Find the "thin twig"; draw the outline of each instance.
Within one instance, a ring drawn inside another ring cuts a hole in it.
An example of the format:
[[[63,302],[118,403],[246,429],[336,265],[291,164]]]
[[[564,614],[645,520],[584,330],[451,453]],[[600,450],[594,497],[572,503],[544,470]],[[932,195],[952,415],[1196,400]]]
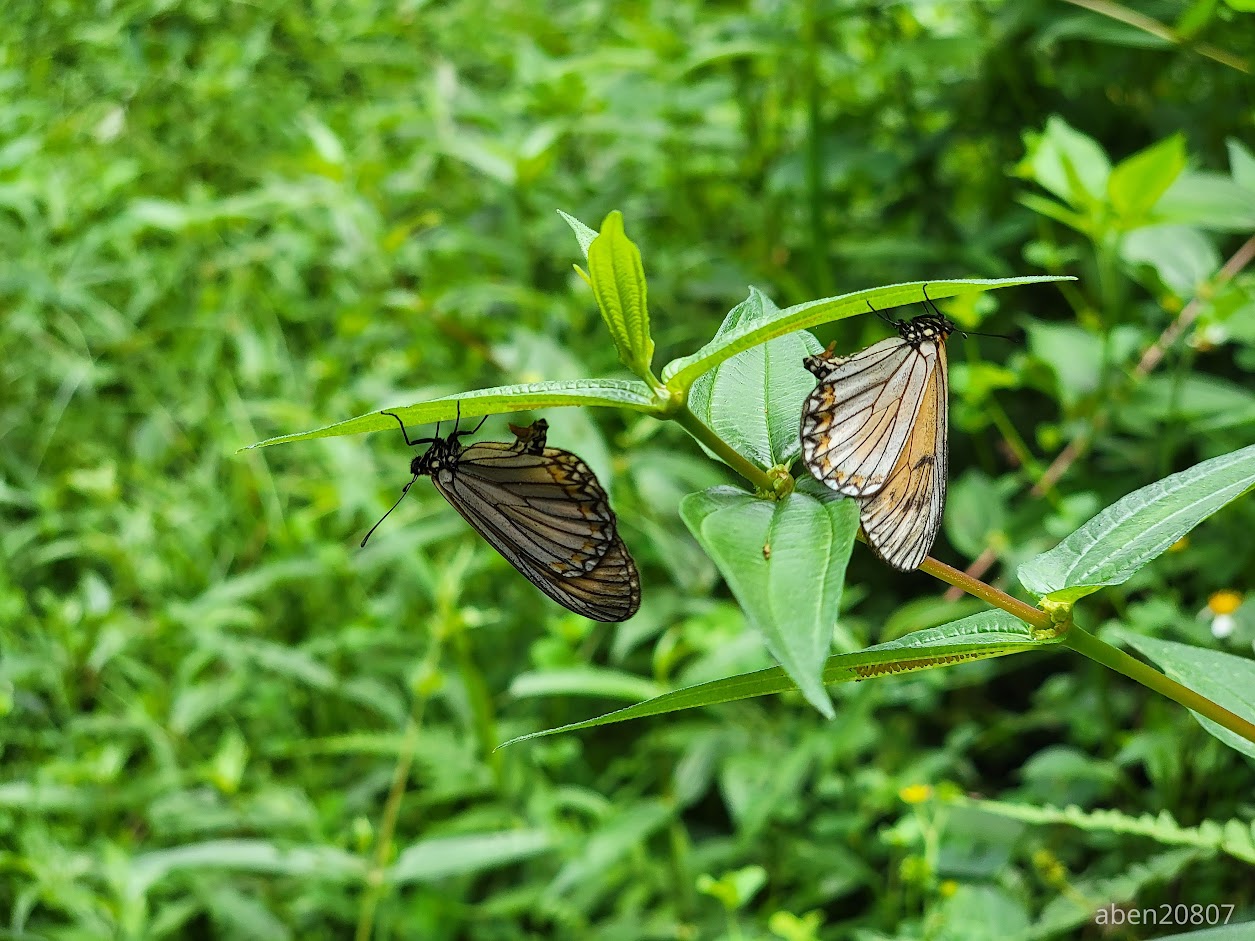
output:
[[[1252,236],[1229,258],[1217,273],[1182,309],[1178,316],[1144,352],[1132,374],[1133,380],[1138,383],[1159,365],[1166,353],[1195,321],[1217,289],[1231,280],[1255,260],[1255,236]],[[1058,481],[1085,452],[1099,431],[1106,427],[1109,417],[1106,411],[1100,411],[1091,417],[1088,427],[1079,432],[1056,457],[1029,491],[1033,497],[1039,499],[1053,488]],[[966,574],[975,579],[981,579],[996,560],[996,555],[991,549],[987,549],[966,568]],[[944,595],[945,599],[953,601],[960,597],[961,591],[952,587]]]
[[[1063,0],[1069,3],[1134,27],[1174,45],[1182,46],[1212,60],[1245,73],[1249,73],[1250,69],[1245,59],[1209,43],[1193,41],[1180,35],[1162,22],[1109,0]]]

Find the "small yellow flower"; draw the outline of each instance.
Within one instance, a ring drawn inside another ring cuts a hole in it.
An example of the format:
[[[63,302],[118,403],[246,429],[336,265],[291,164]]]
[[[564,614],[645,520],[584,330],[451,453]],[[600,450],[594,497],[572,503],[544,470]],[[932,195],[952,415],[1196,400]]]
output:
[[[959,887],[959,883],[954,880],[945,880],[940,883],[938,889],[941,897],[946,898],[953,896],[957,891]]]
[[[1232,634],[1236,625],[1236,620],[1233,615],[1242,604],[1243,598],[1240,593],[1226,589],[1214,593],[1209,597],[1207,605],[1200,613],[1200,617],[1211,621],[1211,631],[1216,638],[1221,639],[1228,637]]]
[[[1243,600],[1242,595],[1232,590],[1224,590],[1213,593],[1208,600],[1208,607],[1213,614],[1217,616],[1233,614],[1241,605]]]
[[[902,788],[899,792],[899,798],[904,802],[912,805],[922,803],[932,797],[933,793],[932,787],[924,784],[914,784]]]

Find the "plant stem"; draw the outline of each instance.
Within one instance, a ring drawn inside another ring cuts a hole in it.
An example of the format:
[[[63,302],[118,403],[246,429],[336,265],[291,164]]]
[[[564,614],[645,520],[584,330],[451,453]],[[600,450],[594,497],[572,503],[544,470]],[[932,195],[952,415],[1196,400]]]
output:
[[[1072,626],[1061,642],[1084,656],[1122,674],[1209,719],[1248,741],[1255,743],[1255,724],[1241,717],[1166,676],[1123,651],[1110,645],[1082,629]]]
[[[769,493],[774,492],[774,482],[769,475],[741,455],[689,410],[688,405],[682,405],[679,410],[669,416],[734,470],[760,490]]]
[[[1059,628],[1048,613],[1011,596],[1002,591],[930,556],[920,565],[920,570],[1009,613],[1020,620],[1041,631],[1052,631]]]
[[[1009,613],[1040,631],[1064,632],[1062,643],[1079,653],[1204,716],[1255,744],[1255,725],[1122,651],[1102,641],[1072,624],[1058,624],[1049,613],[1026,603],[960,570],[929,556],[920,566],[920,570]],[[737,452],[690,411],[686,405],[669,416],[761,491],[773,492],[773,481],[768,475]],[[857,538],[867,542],[861,530]],[[359,934],[359,941],[367,940]]]
[[[384,890],[384,872],[391,854],[397,821],[414,757],[416,753],[424,714],[429,694],[421,684],[416,693],[394,769],[391,785],[380,822],[375,854],[365,881],[366,885],[354,937],[356,941],[369,941],[374,929],[375,912]],[[433,675],[440,656],[442,644],[438,636],[432,641],[418,675],[424,678]]]

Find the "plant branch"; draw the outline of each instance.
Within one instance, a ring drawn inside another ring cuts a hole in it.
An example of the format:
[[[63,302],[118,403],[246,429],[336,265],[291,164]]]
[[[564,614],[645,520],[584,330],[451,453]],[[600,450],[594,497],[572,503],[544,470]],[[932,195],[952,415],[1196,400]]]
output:
[[[1209,719],[1217,724],[1255,744],[1255,724],[1243,718],[1161,673],[1125,652],[1110,645],[1082,629],[1072,626],[1061,642],[1084,656],[1118,672]]]
[[[1009,613],[1040,631],[1053,631],[1059,627],[1045,611],[1028,604],[937,559],[929,557],[920,565],[920,570]]]
[[[744,478],[752,483],[759,490],[770,493],[776,490],[775,483],[769,475],[740,454],[691,412],[687,405],[682,405],[679,409],[668,417],[677,422],[690,434]]]
[[[1064,1],[1141,30],[1174,45],[1182,45],[1212,60],[1245,73],[1249,73],[1249,67],[1245,59],[1211,44],[1202,42],[1195,42],[1181,35],[1160,21],[1110,0],[1066,0]]]
[[[1112,646],[1069,622],[1060,642],[1079,653],[1190,709],[1255,744],[1255,724],[1228,710],[1119,649]],[[1041,631],[1056,631],[1064,626],[1054,622],[1047,612],[1031,606],[930,556],[919,569],[1003,610]]]

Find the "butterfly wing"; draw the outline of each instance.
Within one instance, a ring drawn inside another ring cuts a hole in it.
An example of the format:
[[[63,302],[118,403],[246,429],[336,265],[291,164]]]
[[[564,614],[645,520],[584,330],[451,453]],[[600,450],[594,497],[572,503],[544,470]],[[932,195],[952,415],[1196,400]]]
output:
[[[948,386],[946,352],[943,342],[934,345],[936,366],[932,369],[905,446],[882,488],[873,495],[860,501],[860,520],[869,544],[878,557],[901,572],[916,569],[928,555],[940,528],[947,489]]]
[[[535,574],[524,567],[516,566],[539,588],[555,601],[578,614],[601,622],[616,622],[625,620],[636,614],[640,604],[640,584],[637,569],[622,539],[617,536],[597,566],[588,572],[559,578],[548,577],[538,570]]]
[[[583,516],[546,491],[543,500],[531,496],[526,504],[516,502],[520,492],[529,495],[537,477],[535,461],[503,462],[497,454],[484,455],[481,448],[499,452],[512,446],[484,442],[466,449],[461,456],[471,454],[475,464],[466,469],[460,460],[456,474],[434,474],[432,482],[459,514],[526,578],[555,601],[578,614],[600,621],[622,621],[634,615],[640,606],[639,574],[621,538],[617,534],[614,515],[606,506],[606,520],[609,536],[599,557],[587,569],[568,563],[571,541],[582,534],[578,522]],[[491,486],[486,486],[484,477],[473,474],[485,463],[495,471]],[[514,458],[550,458],[550,448],[540,455],[513,452]],[[557,512],[556,518],[544,520],[539,510],[547,507]],[[504,476],[504,469],[513,466],[520,474],[515,478]],[[521,513],[519,505],[529,506],[531,512]]]
[[[437,471],[432,478],[442,493],[487,538],[489,529],[495,534],[494,545],[509,544],[518,556],[561,576],[588,572],[596,567],[616,539],[616,522],[604,490],[589,467],[577,456],[561,449],[520,447],[518,443],[483,442],[472,445],[459,452],[449,471]]]
[[[832,489],[849,496],[866,497],[881,491],[903,452],[919,414],[926,389],[937,368],[940,343],[930,342],[913,345],[900,338],[889,338],[848,357],[814,357],[806,365],[820,374],[820,383],[804,403],[801,431],[803,460],[811,473]]]

